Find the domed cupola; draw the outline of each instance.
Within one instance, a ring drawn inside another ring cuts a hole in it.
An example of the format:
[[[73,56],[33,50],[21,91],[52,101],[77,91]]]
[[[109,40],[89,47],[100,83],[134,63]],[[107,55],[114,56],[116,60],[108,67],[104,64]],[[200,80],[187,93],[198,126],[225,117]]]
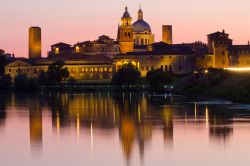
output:
[[[151,33],[151,28],[149,24],[145,21],[143,19],[143,12],[141,8],[141,6],[138,12],[138,19],[133,25],[135,34],[136,33],[144,33],[146,32]]]
[[[126,5],[125,10],[125,11],[123,15],[123,18],[130,18],[130,15],[128,11],[128,7]]]

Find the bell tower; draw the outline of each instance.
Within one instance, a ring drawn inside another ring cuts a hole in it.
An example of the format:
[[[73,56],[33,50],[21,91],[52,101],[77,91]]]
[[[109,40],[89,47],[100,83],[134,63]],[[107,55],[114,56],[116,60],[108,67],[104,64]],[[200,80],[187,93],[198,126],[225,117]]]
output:
[[[122,54],[126,54],[128,52],[133,52],[134,48],[133,29],[133,27],[131,23],[132,21],[132,17],[130,17],[130,15],[128,11],[128,9],[126,6],[125,11],[121,19],[121,24],[118,29],[118,38],[117,36],[120,46],[120,53]]]

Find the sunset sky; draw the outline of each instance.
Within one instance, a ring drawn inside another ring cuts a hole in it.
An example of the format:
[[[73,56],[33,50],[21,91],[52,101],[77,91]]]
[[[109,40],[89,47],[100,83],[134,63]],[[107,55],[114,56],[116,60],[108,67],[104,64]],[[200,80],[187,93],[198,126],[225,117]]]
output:
[[[40,26],[42,30],[43,58],[45,57],[50,48],[50,45],[62,41],[71,44],[73,44],[79,41],[92,40],[103,34],[116,38],[117,28],[118,22],[124,11],[124,7],[127,5],[134,22],[137,18],[137,13],[140,2],[144,13],[144,20],[150,24],[153,32],[156,36],[156,41],[161,40],[161,28],[162,24],[173,24],[173,33],[175,43],[191,42],[199,40],[206,42],[206,35],[213,32],[224,29],[229,33],[235,44],[246,44],[250,38],[250,0],[0,0],[0,19],[1,23],[0,32],[0,48],[5,50],[10,53],[14,53],[19,57],[27,57],[28,53],[28,28],[31,26]]]

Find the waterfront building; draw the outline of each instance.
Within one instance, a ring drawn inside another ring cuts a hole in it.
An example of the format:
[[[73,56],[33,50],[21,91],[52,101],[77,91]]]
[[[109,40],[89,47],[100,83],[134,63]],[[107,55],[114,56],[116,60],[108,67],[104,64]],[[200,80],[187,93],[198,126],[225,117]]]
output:
[[[245,45],[233,45],[233,40],[229,38],[229,34],[225,33],[225,29],[221,32],[216,32],[208,35],[208,48],[211,55],[212,53],[214,60],[213,67],[216,68],[246,68],[250,67],[250,46],[249,42]]]
[[[250,67],[250,44],[244,45],[233,45],[233,41],[225,31],[212,33],[207,36],[208,40],[207,44],[200,42],[177,44],[173,43],[172,25],[162,25],[162,42],[155,42],[151,27],[143,18],[143,12],[140,7],[137,20],[132,25],[132,19],[127,7],[121,18],[121,25],[118,26],[117,41],[105,35],[100,36],[97,40],[80,42],[73,45],[61,42],[52,45],[47,57],[41,59],[41,28],[32,26],[29,30],[29,58],[11,58],[11,62],[5,66],[5,74],[9,74],[13,78],[19,74],[25,74],[29,77],[37,77],[41,71],[46,72],[50,64],[59,59],[65,61],[65,67],[69,70],[70,76],[78,80],[94,80],[111,79],[113,74],[124,64],[131,63],[135,65],[141,73],[144,78],[149,70],[158,69],[176,74],[185,74],[194,72],[196,70],[201,70],[211,68],[222,68],[220,69],[235,67],[235,68]]]

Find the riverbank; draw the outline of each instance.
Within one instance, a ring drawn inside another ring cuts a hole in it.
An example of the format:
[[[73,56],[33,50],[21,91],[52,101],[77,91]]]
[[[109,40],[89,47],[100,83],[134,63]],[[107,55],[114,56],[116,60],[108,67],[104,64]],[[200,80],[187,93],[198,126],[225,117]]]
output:
[[[250,73],[246,72],[236,72],[221,70],[213,69],[206,71],[207,72],[191,74],[181,78],[178,78],[175,83],[175,92],[185,95],[193,97],[202,96],[214,98],[219,98],[229,100],[233,102],[250,103]]]

